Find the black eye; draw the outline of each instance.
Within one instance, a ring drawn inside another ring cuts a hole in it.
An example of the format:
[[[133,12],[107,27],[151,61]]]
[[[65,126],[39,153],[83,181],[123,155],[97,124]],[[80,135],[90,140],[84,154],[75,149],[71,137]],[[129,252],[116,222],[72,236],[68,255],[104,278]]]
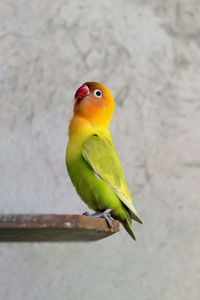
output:
[[[95,97],[100,98],[102,97],[102,93],[101,90],[97,89],[96,89],[93,94]]]

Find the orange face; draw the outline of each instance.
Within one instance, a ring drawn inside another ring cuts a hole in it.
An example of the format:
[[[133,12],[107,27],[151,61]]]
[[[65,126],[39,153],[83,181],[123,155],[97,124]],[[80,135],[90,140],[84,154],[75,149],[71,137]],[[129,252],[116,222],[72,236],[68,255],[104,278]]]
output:
[[[101,125],[108,124],[112,116],[113,111],[114,107],[114,103],[112,95],[110,91],[103,85],[99,83],[95,82],[86,82],[76,91],[75,95],[74,114],[82,117],[89,120],[92,123],[96,125]]]

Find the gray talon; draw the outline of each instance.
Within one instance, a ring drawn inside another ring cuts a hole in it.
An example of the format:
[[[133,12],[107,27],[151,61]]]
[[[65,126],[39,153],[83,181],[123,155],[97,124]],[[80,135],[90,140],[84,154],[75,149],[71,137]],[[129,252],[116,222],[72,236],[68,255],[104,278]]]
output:
[[[111,216],[110,217],[110,212],[113,210],[109,208],[104,211],[105,212],[90,214],[92,213],[87,212],[87,211],[82,214],[85,216],[89,216],[97,218],[104,218],[106,221],[108,225],[108,227],[114,229],[114,226],[110,218]]]
[[[82,214],[85,216],[91,216],[91,214],[87,211]]]
[[[105,214],[105,215],[102,216],[103,219],[104,217],[106,221],[108,225],[108,227],[109,227],[113,229],[114,229],[114,225],[113,225],[111,220],[109,216]]]

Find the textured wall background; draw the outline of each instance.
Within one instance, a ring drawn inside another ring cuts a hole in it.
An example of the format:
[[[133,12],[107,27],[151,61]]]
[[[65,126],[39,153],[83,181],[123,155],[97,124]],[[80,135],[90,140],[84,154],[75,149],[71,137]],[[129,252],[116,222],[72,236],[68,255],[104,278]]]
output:
[[[67,125],[71,117],[74,92],[81,83],[91,80],[100,81],[109,87],[115,96],[116,106],[110,129],[126,175],[128,185],[138,211],[144,220],[144,226],[133,224],[138,242],[134,243],[123,230],[111,238],[91,244],[0,244],[0,299],[8,300],[115,299],[171,299],[200,299],[199,284],[200,277],[199,246],[200,144],[200,6],[199,0],[159,1],[124,0],[100,1],[68,1],[8,0],[0,2],[0,87],[0,213],[81,213],[87,209],[77,196],[67,174],[64,163],[65,150],[67,142]]]

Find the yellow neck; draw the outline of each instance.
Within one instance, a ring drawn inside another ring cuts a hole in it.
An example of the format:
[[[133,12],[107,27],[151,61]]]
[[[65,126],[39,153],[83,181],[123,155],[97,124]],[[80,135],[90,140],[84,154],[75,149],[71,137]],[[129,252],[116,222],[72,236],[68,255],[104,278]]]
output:
[[[88,120],[79,116],[75,115],[74,115],[70,122],[69,127],[69,138],[73,138],[74,137],[75,139],[80,141],[81,140],[86,139],[89,135],[94,133],[99,134],[103,134],[109,138],[110,140],[110,135],[107,124],[101,125],[103,124],[95,125],[95,126]]]
[[[79,135],[82,131],[86,131],[84,130],[88,129],[88,131],[91,126],[90,122],[87,120],[79,116],[73,116],[73,117],[70,122],[69,127],[69,137],[73,136],[74,134],[78,134],[79,132]]]

